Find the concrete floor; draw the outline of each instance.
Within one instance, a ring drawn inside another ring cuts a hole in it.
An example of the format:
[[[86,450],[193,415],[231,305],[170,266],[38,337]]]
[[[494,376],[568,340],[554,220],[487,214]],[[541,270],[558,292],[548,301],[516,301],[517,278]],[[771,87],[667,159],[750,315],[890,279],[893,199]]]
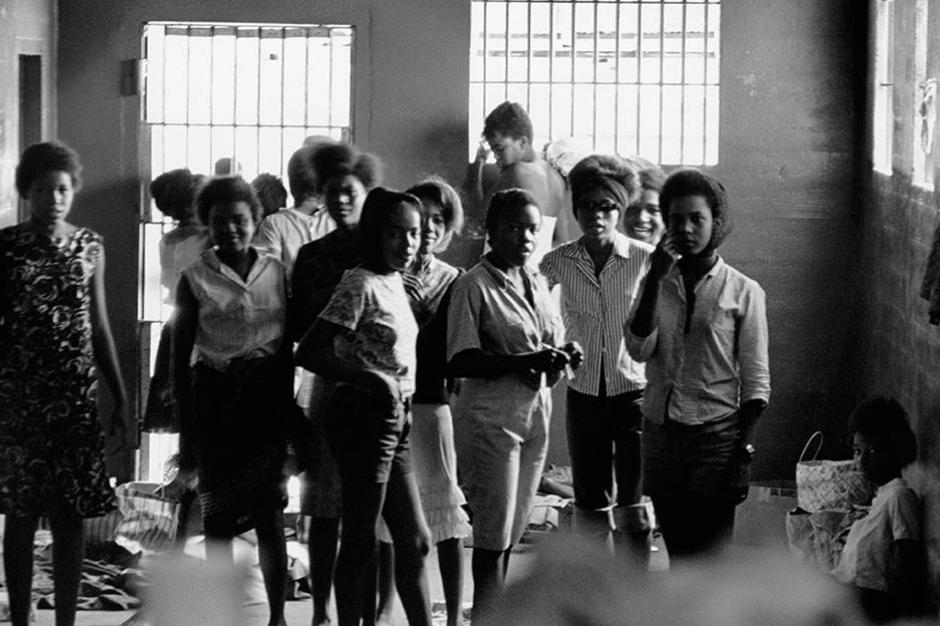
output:
[[[134,615],[134,611],[79,611],[76,626],[118,626]],[[535,552],[534,543],[524,541],[514,552],[510,562],[507,582],[511,583],[527,573],[534,562]],[[310,599],[300,601],[289,601],[286,606],[286,618],[289,626],[306,626],[310,624],[312,611]],[[437,559],[436,551],[432,549],[428,562],[429,580],[432,604],[443,605],[444,599]],[[265,626],[267,622],[267,607],[261,603],[244,607],[242,626]],[[471,551],[468,547],[465,551],[464,603],[469,609],[473,590],[470,569]],[[660,541],[657,550],[653,553],[651,561],[651,570],[660,571],[668,568],[668,560]],[[36,626],[54,626],[54,612],[50,610],[39,610],[37,614]],[[408,624],[399,602],[396,605],[394,626]],[[435,620],[435,625],[439,624],[443,625],[443,610],[440,610],[441,621]]]

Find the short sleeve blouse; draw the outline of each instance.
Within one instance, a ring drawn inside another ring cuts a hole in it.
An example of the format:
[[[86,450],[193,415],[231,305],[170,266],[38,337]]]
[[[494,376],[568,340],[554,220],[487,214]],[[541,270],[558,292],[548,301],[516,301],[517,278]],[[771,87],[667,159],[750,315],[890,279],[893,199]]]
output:
[[[323,320],[335,324],[352,332],[338,335],[335,341],[336,356],[354,362],[364,369],[374,369],[396,377],[403,395],[410,396],[415,390],[417,324],[413,316],[400,273],[378,274],[364,267],[355,267],[345,272],[332,297],[318,317]]]
[[[564,340],[563,326],[555,303],[550,294],[543,276],[531,268],[524,268],[533,292],[534,307],[521,295],[508,286],[508,277],[485,258],[457,280],[453,288],[448,309],[447,334],[447,350],[448,360],[466,349],[479,349],[488,354],[510,355],[539,350],[547,346],[559,346]]]

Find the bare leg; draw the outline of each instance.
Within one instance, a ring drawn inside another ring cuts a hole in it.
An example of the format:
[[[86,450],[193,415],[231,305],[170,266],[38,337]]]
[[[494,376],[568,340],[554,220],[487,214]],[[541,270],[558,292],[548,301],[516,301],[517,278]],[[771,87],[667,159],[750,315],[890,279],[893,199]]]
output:
[[[396,596],[395,575],[395,556],[394,545],[380,540],[378,554],[378,603],[376,611],[377,615],[376,620],[378,624],[393,624],[393,614]]]
[[[266,591],[270,611],[269,626],[286,626],[284,615],[284,606],[286,598],[287,572],[287,559],[282,509],[276,507],[273,509],[256,512],[254,516],[258,538],[259,560]]]
[[[363,589],[363,578],[369,570],[374,574],[373,564],[376,549],[375,526],[385,498],[385,484],[343,477],[343,524],[342,539],[335,568],[335,588],[338,618],[340,626],[359,626],[362,617]]]
[[[438,560],[447,611],[447,626],[460,626],[462,622],[463,555],[463,542],[461,538],[450,538],[437,543]]]
[[[334,566],[336,559],[339,530],[339,519],[327,518],[311,518],[308,545],[311,571],[310,576],[313,607],[313,626],[319,626],[330,623],[330,619],[327,608],[332,590]]]
[[[395,576],[401,600],[410,626],[431,625],[430,597],[425,563],[430,547],[430,534],[421,507],[417,484],[412,473],[403,474],[393,471],[389,478],[387,498],[383,511],[383,515],[395,542]]]
[[[377,618],[378,569],[378,551],[376,547],[376,551],[372,556],[367,565],[364,566],[361,573],[362,583],[361,611],[362,619],[362,626],[377,626]]]
[[[75,614],[84,553],[83,519],[62,515],[53,515],[50,520],[53,540],[53,570],[56,626],[73,626],[75,622]]]
[[[472,622],[478,620],[489,612],[497,594],[502,590],[504,578],[504,552],[477,548],[473,548],[471,568],[474,585],[472,617]]]
[[[3,538],[3,551],[4,567],[11,612],[11,621],[14,626],[28,626],[31,606],[31,591],[33,567],[33,542],[39,519],[35,516],[23,517],[15,517],[7,515],[5,522],[5,532]]]

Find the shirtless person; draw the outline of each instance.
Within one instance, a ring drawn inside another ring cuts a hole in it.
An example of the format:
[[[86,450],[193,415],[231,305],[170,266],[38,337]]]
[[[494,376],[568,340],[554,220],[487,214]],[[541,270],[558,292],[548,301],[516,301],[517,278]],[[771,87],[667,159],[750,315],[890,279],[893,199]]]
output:
[[[531,192],[542,212],[543,227],[552,217],[555,224],[550,248],[570,240],[571,227],[564,178],[540,157],[531,144],[533,135],[531,120],[525,110],[517,103],[506,101],[496,107],[485,119],[483,136],[494,154],[499,171],[497,180],[487,186],[484,172],[488,151],[482,143],[475,160],[470,169],[470,188],[480,206],[488,206],[489,200],[495,192],[512,188],[521,188]],[[544,254],[548,249],[543,249],[536,252]]]

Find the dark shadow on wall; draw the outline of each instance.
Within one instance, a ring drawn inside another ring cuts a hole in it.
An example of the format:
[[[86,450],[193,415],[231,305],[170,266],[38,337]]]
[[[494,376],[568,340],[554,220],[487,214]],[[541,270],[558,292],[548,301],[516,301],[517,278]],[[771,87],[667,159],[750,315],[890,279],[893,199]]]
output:
[[[126,259],[139,259],[139,237],[129,238],[121,233],[138,233],[139,179],[135,178],[113,179],[98,183],[86,184],[76,196],[70,218],[74,223],[91,228],[104,237],[106,256],[106,292],[111,326],[118,352],[118,357],[128,396],[128,404],[135,433],[138,413],[138,374],[140,370],[140,354],[137,330],[139,279],[139,269],[136,262],[128,263]],[[134,479],[135,454],[132,450],[108,459],[108,471],[122,482]],[[99,387],[99,410],[105,415],[112,411],[112,397],[103,380]],[[105,214],[99,208],[117,205],[118,210]],[[86,172],[86,181],[92,173]]]

